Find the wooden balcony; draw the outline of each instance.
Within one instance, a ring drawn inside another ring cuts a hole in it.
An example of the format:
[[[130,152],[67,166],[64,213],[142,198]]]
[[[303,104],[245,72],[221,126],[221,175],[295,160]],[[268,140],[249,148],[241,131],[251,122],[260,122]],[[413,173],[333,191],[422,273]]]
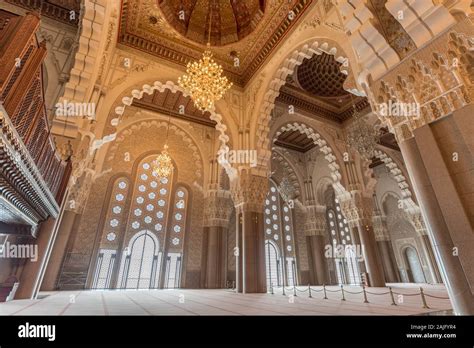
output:
[[[24,234],[27,230],[35,236],[40,223],[51,217],[55,218],[59,212],[59,208],[71,170],[70,162],[62,159],[50,134],[50,129],[44,100],[42,63],[46,54],[46,45],[37,42],[36,33],[39,27],[39,17],[33,13],[22,17],[0,10],[0,185],[0,232],[5,233]]]

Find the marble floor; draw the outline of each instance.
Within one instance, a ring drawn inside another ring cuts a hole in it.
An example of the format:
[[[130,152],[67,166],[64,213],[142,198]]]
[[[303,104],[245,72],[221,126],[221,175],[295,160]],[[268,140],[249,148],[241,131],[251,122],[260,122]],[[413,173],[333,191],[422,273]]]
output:
[[[451,305],[444,286],[422,284],[428,308],[423,308],[422,300],[419,294],[419,284],[392,284],[396,305],[391,305],[392,301],[388,288],[368,288],[367,296],[369,303],[365,303],[361,287],[345,286],[345,301],[341,300],[342,296],[339,286],[327,286],[327,299],[323,299],[322,286],[313,286],[311,292],[312,298],[308,298],[308,287],[296,287],[296,296],[292,296],[294,289],[287,290],[284,297],[281,288],[274,290],[274,294],[238,294],[231,290],[194,290],[184,289],[162,290],[104,290],[42,292],[37,300],[16,300],[0,304],[0,315],[414,315],[434,313],[450,313]]]

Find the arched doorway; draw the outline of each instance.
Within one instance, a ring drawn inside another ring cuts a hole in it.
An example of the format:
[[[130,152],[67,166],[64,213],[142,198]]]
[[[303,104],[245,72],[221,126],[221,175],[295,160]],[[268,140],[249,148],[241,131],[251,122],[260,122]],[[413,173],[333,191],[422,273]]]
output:
[[[421,283],[426,282],[420,260],[417,251],[412,246],[405,248],[404,252],[404,256],[406,265],[407,275],[410,282]]]
[[[120,287],[126,289],[146,289],[158,287],[159,273],[161,258],[161,254],[159,251],[159,241],[151,231],[143,230],[134,235],[131,239],[125,253],[125,257],[121,271],[122,276]]]
[[[277,247],[273,241],[267,240],[265,243],[265,251],[266,271],[267,285],[267,289],[271,289],[273,287],[282,285],[282,269],[281,265],[279,252]]]

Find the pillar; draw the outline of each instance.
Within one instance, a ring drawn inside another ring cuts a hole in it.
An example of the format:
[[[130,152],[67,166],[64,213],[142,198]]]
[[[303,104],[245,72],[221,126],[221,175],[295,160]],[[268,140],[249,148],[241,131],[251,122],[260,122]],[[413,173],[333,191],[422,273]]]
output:
[[[310,283],[313,285],[320,285],[329,283],[327,260],[325,256],[325,236],[327,228],[326,219],[326,206],[310,205],[306,207],[307,214],[304,227],[308,251],[308,255],[310,272]]]
[[[385,278],[383,272],[383,267],[376,243],[372,219],[374,209],[373,198],[364,194],[360,191],[353,191],[350,196],[340,197],[339,199],[341,207],[352,231],[350,232],[354,235],[358,235],[363,252],[365,264],[365,269],[368,274],[370,286],[377,287],[381,287],[385,286]]]
[[[425,233],[419,237],[420,241],[420,242],[423,246],[427,255],[428,262],[433,282],[434,283],[442,283],[442,279],[434,253],[430,243],[429,236]]]
[[[374,228],[375,238],[377,246],[377,250],[382,262],[383,270],[384,270],[385,280],[390,283],[395,283],[400,281],[400,279],[397,270],[397,263],[396,263],[392,245],[386,224],[385,217],[381,213],[378,207],[376,200],[374,196],[374,202],[376,207],[374,216],[372,220]]]
[[[413,137],[408,137],[399,143],[425,221],[433,244],[433,250],[438,259],[442,274],[454,309],[457,314],[474,315],[474,265],[472,261],[472,250],[474,250],[473,217],[472,195],[474,194],[474,163],[472,153],[472,135],[474,131],[474,125],[471,118],[474,113],[474,105],[469,105],[442,118],[413,130]]]
[[[251,174],[243,170],[238,177],[231,181],[231,188],[237,215],[238,226],[237,231],[237,273],[236,277],[238,286],[238,292],[245,293],[263,293],[267,292],[266,285],[265,254],[264,245],[265,241],[264,228],[264,203],[268,188],[268,177]]]
[[[383,267],[377,250],[376,243],[373,230],[373,226],[368,223],[367,221],[359,220],[356,228],[359,234],[364,254],[365,263],[370,282],[370,286],[377,287],[385,287],[385,280],[383,272]]]
[[[227,228],[219,226],[212,226],[203,228],[204,240],[203,245],[205,252],[205,265],[204,269],[205,275],[205,288],[225,288],[226,274],[227,239]]]
[[[38,233],[36,242],[37,252],[37,260],[28,259],[23,267],[23,269],[19,281],[19,286],[15,295],[15,299],[35,299],[40,288],[42,276],[46,265],[56,227],[56,219],[50,218],[43,222]]]
[[[382,260],[383,267],[386,281],[389,283],[393,283],[400,282],[399,275],[397,271],[396,263],[394,260],[394,255],[392,246],[390,240],[377,240],[377,247]]]
[[[329,283],[329,279],[327,266],[327,262],[325,256],[325,245],[324,236],[320,235],[311,235],[307,237],[308,253],[310,261],[310,281],[312,285],[321,285]]]

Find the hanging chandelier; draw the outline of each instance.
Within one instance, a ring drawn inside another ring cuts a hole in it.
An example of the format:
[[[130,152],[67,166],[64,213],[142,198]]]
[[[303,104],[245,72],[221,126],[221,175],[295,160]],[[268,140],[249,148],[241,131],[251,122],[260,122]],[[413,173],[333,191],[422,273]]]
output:
[[[196,107],[202,111],[208,111],[213,109],[215,102],[221,99],[225,93],[232,85],[225,76],[222,76],[223,72],[222,66],[218,64],[214,61],[210,47],[211,17],[212,12],[209,16],[209,30],[207,48],[203,54],[202,58],[198,61],[188,63],[186,73],[178,79],[178,83],[191,97]]]
[[[166,140],[161,152],[153,162],[153,175],[154,175],[160,178],[168,178],[172,174],[173,168],[173,164],[171,158],[168,153],[168,143],[169,127],[171,114],[171,110],[168,118]]]
[[[168,178],[171,174],[173,170],[173,166],[171,158],[168,153],[168,146],[169,145],[165,144],[161,153],[153,162],[153,171],[154,175],[160,178]]]
[[[350,147],[355,149],[364,159],[369,160],[373,158],[375,154],[377,147],[379,136],[379,132],[373,127],[367,124],[363,119],[361,115],[357,110],[354,103],[353,122],[349,131],[347,135],[347,143]]]

